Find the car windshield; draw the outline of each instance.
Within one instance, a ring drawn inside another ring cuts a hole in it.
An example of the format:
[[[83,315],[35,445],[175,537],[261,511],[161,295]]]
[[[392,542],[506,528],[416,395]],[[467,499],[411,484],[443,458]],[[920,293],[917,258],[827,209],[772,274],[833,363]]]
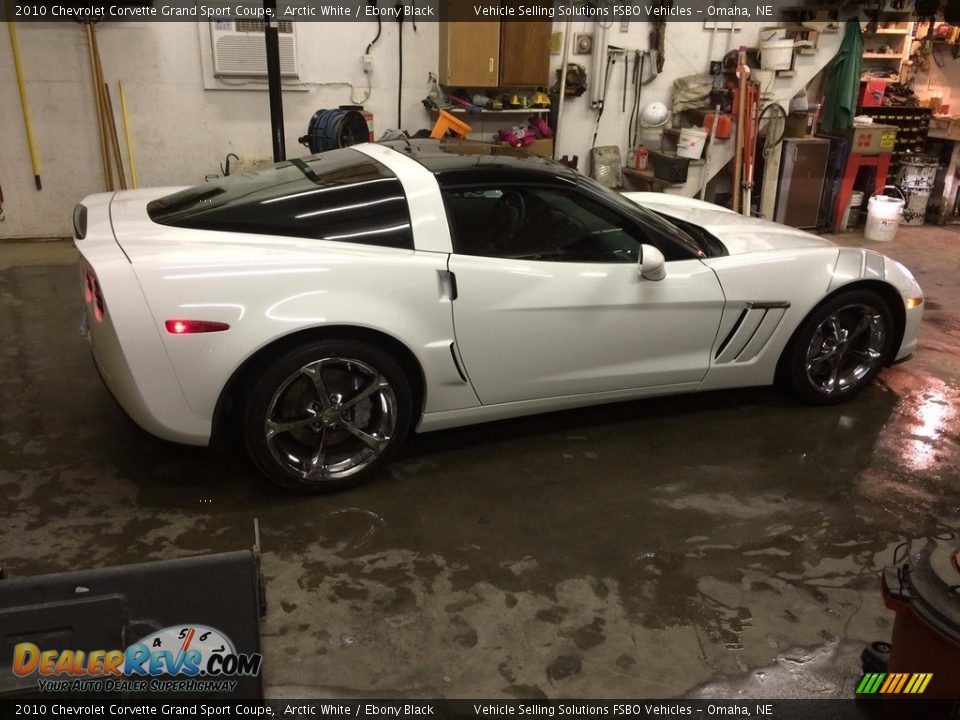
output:
[[[580,184],[589,190],[600,196],[608,202],[615,205],[629,214],[641,217],[644,221],[672,237],[696,255],[702,257],[715,254],[708,246],[677,225],[669,221],[662,216],[640,205],[625,198],[618,193],[585,176],[581,176],[579,180]]]

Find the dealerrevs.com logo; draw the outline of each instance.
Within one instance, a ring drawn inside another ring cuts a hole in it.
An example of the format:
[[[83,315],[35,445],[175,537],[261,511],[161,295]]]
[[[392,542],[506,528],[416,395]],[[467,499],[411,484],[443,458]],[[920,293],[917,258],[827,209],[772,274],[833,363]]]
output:
[[[262,657],[259,653],[246,654],[237,652],[230,638],[214,628],[200,625],[167,627],[147,636],[123,650],[42,650],[34,643],[21,643],[14,646],[13,671],[19,678],[36,674],[40,691],[54,692],[233,692],[238,682],[232,679],[239,676],[255,676],[260,673]]]

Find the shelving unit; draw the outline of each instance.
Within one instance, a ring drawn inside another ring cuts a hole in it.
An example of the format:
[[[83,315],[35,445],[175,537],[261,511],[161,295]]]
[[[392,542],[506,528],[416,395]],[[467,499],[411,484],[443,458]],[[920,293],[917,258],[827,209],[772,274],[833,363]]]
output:
[[[875,78],[888,80],[892,82],[902,82],[906,80],[905,71],[913,65],[910,57],[915,23],[909,20],[911,14],[909,10],[896,10],[886,7],[879,15],[879,26],[874,32],[866,33],[867,22],[861,24],[864,31],[864,52],[862,56],[861,80]],[[875,73],[884,70],[896,70],[896,78],[891,74],[886,78]],[[878,52],[879,48],[884,45],[889,46],[894,52]]]
[[[930,108],[914,107],[889,107],[866,107],[860,108],[860,114],[869,116],[878,124],[897,126],[897,135],[896,144],[892,155],[890,169],[887,180],[888,185],[895,180],[899,171],[899,166],[905,155],[918,154],[923,152],[932,115]]]
[[[503,114],[549,114],[550,108],[513,108],[498,110],[493,110],[483,109],[478,112],[470,112],[463,108],[445,109],[452,114],[463,114],[469,116],[494,115]]]

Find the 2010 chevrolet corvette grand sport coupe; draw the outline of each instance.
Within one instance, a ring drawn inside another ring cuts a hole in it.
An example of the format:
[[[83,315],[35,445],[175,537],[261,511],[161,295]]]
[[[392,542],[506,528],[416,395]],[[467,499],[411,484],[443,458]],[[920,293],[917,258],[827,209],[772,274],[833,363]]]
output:
[[[227,427],[240,428],[250,456],[262,472],[280,485],[307,490],[339,489],[367,477],[389,460],[412,430],[428,431],[535,413],[648,396],[780,383],[809,403],[847,400],[872,381],[883,366],[908,358],[916,346],[923,301],[921,289],[904,265],[870,250],[841,248],[813,235],[674,195],[611,192],[558,162],[501,153],[486,144],[428,140],[352,146],[187,188],[152,189],[88,196],[76,210],[74,220],[93,356],[105,383],[131,417],[146,430],[166,440],[204,446]]]

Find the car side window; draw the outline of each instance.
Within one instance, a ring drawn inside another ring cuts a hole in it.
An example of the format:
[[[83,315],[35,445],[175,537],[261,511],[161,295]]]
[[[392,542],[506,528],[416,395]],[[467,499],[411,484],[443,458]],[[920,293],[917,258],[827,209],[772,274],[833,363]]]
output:
[[[565,262],[637,262],[641,240],[638,228],[619,213],[581,194],[560,188],[542,187],[519,187],[505,186],[446,190],[444,196],[456,252],[461,254],[513,259]]]
[[[272,235],[409,249],[414,247],[408,208],[402,183],[382,164],[352,149],[345,148],[302,159],[295,159],[257,170],[222,178],[152,201],[147,207],[151,220],[161,224],[194,229]]]

